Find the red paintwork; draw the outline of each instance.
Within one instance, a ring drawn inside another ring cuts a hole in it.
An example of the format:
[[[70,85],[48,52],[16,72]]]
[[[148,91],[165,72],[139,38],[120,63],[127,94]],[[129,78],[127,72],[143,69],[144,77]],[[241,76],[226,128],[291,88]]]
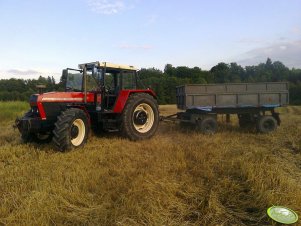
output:
[[[39,101],[44,102],[79,102],[79,103],[84,101],[84,93],[82,92],[48,92],[50,93],[46,93],[39,95],[38,99],[38,103]],[[94,102],[94,93],[87,93],[87,102]]]
[[[54,102],[63,103],[61,102],[70,103],[83,103],[84,101],[84,93],[82,92],[48,92],[50,93],[46,93],[38,95],[37,104],[38,109],[42,120],[46,120],[46,115],[43,107],[43,103],[46,102]],[[87,93],[87,102],[94,102],[94,93]]]
[[[130,94],[135,93],[147,93],[151,95],[156,98],[156,95],[153,90],[149,89],[145,90],[121,90],[118,97],[116,101],[116,103],[113,110],[114,113],[122,113],[122,112]]]
[[[42,120],[46,120],[46,114],[44,110],[43,103],[47,102],[68,103],[84,103],[84,93],[82,92],[48,92],[50,93],[46,93],[38,95],[37,104],[38,109]],[[133,93],[147,93],[151,95],[156,98],[156,95],[153,90],[149,89],[145,90],[121,90],[115,104],[113,111],[113,113],[122,113],[124,107],[126,103],[129,96]],[[87,96],[87,103],[94,103],[94,97],[95,93],[89,93],[88,91]],[[100,94],[98,94],[97,97],[97,102],[101,102]],[[30,102],[31,106],[35,104]]]

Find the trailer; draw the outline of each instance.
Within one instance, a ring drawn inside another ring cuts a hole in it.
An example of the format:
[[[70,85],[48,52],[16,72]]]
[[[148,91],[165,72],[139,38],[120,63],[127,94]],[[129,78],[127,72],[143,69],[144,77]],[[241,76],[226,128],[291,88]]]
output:
[[[228,116],[234,114],[238,116],[239,124],[241,128],[252,127],[256,127],[257,131],[261,133],[267,133],[275,130],[280,125],[281,121],[279,115],[275,110],[276,108],[288,105],[289,101],[288,82],[265,82],[263,83],[238,83],[216,84],[189,84],[176,87],[177,108],[185,111],[176,113],[178,114],[163,117],[163,120],[178,120],[182,124],[190,124],[203,133],[208,134],[215,133],[217,129],[217,114],[225,114]]]

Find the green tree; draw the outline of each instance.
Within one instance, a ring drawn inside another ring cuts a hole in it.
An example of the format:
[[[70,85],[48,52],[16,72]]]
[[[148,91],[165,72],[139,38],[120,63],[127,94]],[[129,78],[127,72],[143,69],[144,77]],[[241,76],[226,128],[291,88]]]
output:
[[[219,63],[215,66],[211,68],[210,72],[212,73],[214,80],[215,83],[222,83],[229,82],[229,76],[230,68],[228,64],[222,62],[220,63]]]

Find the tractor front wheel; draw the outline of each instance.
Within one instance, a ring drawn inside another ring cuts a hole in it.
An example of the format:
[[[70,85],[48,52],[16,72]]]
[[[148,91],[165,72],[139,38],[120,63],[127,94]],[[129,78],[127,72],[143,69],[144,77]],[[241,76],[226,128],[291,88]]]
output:
[[[84,111],[76,108],[72,108],[65,111],[59,116],[57,121],[55,124],[55,128],[53,131],[53,141],[54,145],[58,150],[63,151],[70,150],[82,146],[86,142],[89,132],[89,128],[88,119]]]
[[[139,94],[134,94],[130,96],[124,109],[122,116],[122,123],[121,130],[123,134],[131,140],[135,141],[138,140],[148,139],[154,135],[158,127],[159,121],[159,114],[157,102],[151,95],[144,93],[137,93]]]

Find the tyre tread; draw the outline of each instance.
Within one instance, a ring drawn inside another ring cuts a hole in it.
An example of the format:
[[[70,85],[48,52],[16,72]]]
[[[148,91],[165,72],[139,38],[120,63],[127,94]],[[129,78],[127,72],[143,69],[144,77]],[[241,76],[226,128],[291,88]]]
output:
[[[159,117],[158,104],[156,99],[150,95],[146,93],[136,93],[131,95],[128,99],[123,111],[122,115],[122,119],[121,130],[122,135],[128,138],[133,141],[147,139],[153,136],[157,129],[159,121]],[[132,113],[133,109],[139,102],[141,103],[144,101],[151,103],[154,111],[155,116],[153,128],[148,132],[144,134],[139,134],[132,126],[132,121],[128,119],[131,118]]]
[[[60,116],[57,117],[57,122],[55,123],[55,127],[53,131],[53,138],[52,140],[54,145],[56,149],[63,152],[64,151],[72,149],[73,147],[71,143],[70,138],[69,129],[75,117],[83,117],[85,120],[87,132],[86,130],[86,136],[83,142],[84,143],[86,142],[87,136],[89,132],[89,126],[87,122],[87,117],[84,112],[80,109],[76,108],[71,108],[62,112]]]

